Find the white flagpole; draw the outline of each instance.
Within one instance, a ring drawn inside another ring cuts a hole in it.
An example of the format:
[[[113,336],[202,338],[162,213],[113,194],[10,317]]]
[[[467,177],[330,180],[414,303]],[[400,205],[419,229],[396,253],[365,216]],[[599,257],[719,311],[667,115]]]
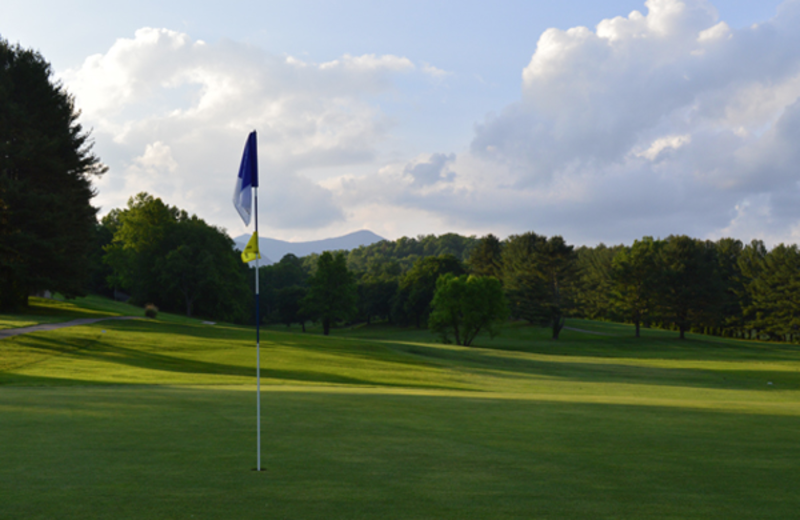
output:
[[[260,401],[260,322],[259,299],[259,254],[256,255],[255,284],[256,312],[257,354],[256,372],[257,378],[257,471],[261,471],[261,425],[260,412],[261,408]],[[258,236],[258,202],[257,187],[254,187],[254,200],[255,232]]]

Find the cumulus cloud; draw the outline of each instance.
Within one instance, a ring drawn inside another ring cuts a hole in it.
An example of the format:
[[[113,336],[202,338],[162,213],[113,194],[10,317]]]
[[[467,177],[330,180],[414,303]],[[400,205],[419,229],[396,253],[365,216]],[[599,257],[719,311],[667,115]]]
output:
[[[303,175],[306,170],[368,163],[374,160],[376,147],[384,138],[392,123],[383,113],[375,97],[393,88],[395,75],[414,73],[418,68],[407,58],[389,55],[343,56],[339,59],[319,64],[288,56],[280,56],[231,41],[209,44],[168,29],[142,28],[131,38],[118,39],[105,53],[88,57],[79,68],[66,71],[60,76],[82,110],[85,125],[93,128],[93,135],[112,171],[100,182],[98,202],[107,209],[118,206],[138,190],[148,190],[217,223],[237,225],[228,206],[235,173],[246,134],[255,127],[259,132],[259,150],[263,183],[270,188],[260,209],[269,225],[285,229],[315,228],[344,219],[343,209],[328,190]]]
[[[527,230],[562,235],[576,243],[629,242],[644,235],[680,233],[712,238],[728,235],[772,241],[796,241],[800,235],[800,36],[800,0],[786,0],[773,19],[742,28],[731,28],[707,0],[647,0],[642,11],[600,21],[592,28],[549,29],[541,35],[528,63],[521,63],[520,99],[475,124],[474,136],[463,150],[416,150],[385,162],[377,150],[396,136],[395,122],[380,105],[410,74],[437,82],[451,74],[426,63],[416,64],[402,56],[344,55],[321,64],[294,56],[280,56],[228,40],[208,45],[181,33],[160,29],[142,29],[62,76],[69,90],[74,93],[111,172],[100,181],[101,203],[116,207],[137,189],[148,189],[216,223],[229,223],[231,179],[248,131],[258,128],[264,192],[261,212],[276,229],[313,229],[334,224],[402,229],[400,221],[421,223],[416,232],[445,231],[511,233]]]
[[[468,152],[459,154],[449,167],[454,174],[441,189],[424,191],[414,182],[386,197],[398,205],[436,211],[444,219],[461,226],[495,223],[497,229],[532,230],[562,234],[575,242],[630,241],[641,236],[680,233],[712,238],[730,233],[745,239],[761,235],[773,241],[795,239],[800,225],[800,54],[800,0],[784,2],[774,19],[740,29],[731,29],[706,0],[647,0],[645,11],[600,21],[595,28],[549,29],[542,34],[531,59],[522,71],[521,98],[478,124]],[[349,180],[348,188],[379,192],[375,179],[392,177],[383,172],[370,181]],[[411,162],[402,171],[411,172],[416,166]]]

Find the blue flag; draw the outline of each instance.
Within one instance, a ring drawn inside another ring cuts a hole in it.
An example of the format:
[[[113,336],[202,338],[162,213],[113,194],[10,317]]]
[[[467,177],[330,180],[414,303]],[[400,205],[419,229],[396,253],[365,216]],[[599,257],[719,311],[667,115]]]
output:
[[[245,224],[249,226],[252,210],[252,188],[258,187],[258,171],[257,148],[256,131],[252,131],[248,136],[241,163],[233,199],[234,205]]]

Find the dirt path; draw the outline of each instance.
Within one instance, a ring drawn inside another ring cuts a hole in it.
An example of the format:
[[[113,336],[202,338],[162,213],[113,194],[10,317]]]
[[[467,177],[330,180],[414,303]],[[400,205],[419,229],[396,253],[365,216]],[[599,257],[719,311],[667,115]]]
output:
[[[89,318],[78,319],[66,322],[50,323],[18,328],[0,330],[0,340],[10,337],[28,333],[53,330],[68,327],[90,324],[106,320],[122,320],[135,319],[138,317],[132,316],[121,316],[117,317]]]

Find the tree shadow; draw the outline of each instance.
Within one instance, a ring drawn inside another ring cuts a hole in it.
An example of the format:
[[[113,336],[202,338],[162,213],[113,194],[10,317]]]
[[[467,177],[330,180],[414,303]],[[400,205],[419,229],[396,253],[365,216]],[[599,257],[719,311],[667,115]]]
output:
[[[679,387],[710,388],[733,390],[800,390],[800,375],[795,371],[759,370],[744,369],[738,370],[715,370],[711,369],[655,367],[617,363],[574,362],[567,360],[546,360],[504,356],[487,349],[448,349],[417,344],[393,343],[393,347],[409,354],[469,369],[504,373],[509,377],[520,377],[533,376],[582,382],[610,383],[640,385],[658,385]]]
[[[54,338],[41,336],[36,338],[36,344],[29,347],[51,354],[28,365],[37,363],[55,356],[68,356],[72,358],[116,364],[148,370],[184,374],[229,376],[255,379],[256,367],[196,360],[133,348],[120,346],[110,346],[96,339],[82,338]],[[319,370],[294,370],[273,368],[261,366],[261,377],[293,383],[314,383],[385,387],[407,387],[450,390],[461,388],[448,385],[437,385],[409,382],[398,384],[348,376]],[[16,366],[7,372],[0,372],[0,383],[12,382],[20,377],[12,372],[25,366]],[[67,378],[62,381],[72,384],[73,380]],[[164,385],[172,382],[165,379]],[[129,384],[123,380],[121,384]]]

